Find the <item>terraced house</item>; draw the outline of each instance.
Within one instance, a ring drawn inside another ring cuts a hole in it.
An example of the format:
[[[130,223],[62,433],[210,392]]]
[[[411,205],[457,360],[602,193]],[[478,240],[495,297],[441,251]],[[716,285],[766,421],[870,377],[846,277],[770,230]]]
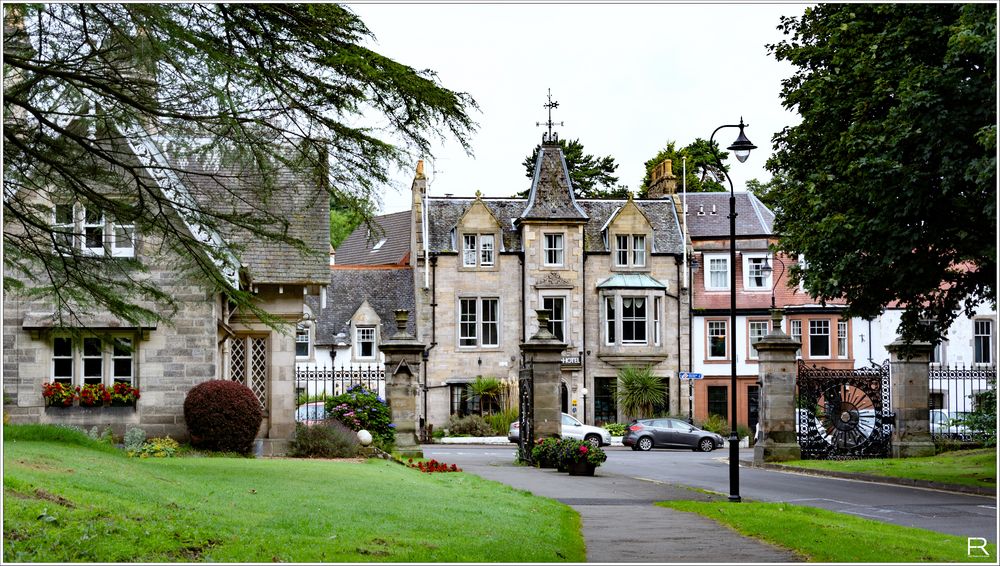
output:
[[[538,330],[536,310],[549,311],[549,330],[566,345],[562,358],[562,410],[592,424],[623,420],[613,395],[618,370],[627,366],[647,366],[670,384],[668,400],[662,409],[676,412],[687,405],[687,389],[679,387],[678,372],[686,370],[689,330],[689,299],[681,285],[684,241],[674,199],[614,200],[576,199],[565,160],[558,144],[544,143],[540,148],[527,198],[461,198],[429,196],[421,164],[412,185],[412,225],[410,262],[413,267],[418,338],[427,345],[422,412],[424,420],[438,428],[452,415],[475,412],[477,400],[468,387],[477,376],[514,380],[522,362],[519,345]]]

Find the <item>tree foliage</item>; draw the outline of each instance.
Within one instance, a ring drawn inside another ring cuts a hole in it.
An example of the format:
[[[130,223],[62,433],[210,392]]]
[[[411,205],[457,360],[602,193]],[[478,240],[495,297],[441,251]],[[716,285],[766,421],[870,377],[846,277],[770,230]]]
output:
[[[782,83],[783,105],[800,113],[802,122],[775,135],[775,154],[767,167],[781,180],[768,192],[777,204],[775,228],[785,253],[803,254],[809,265],[804,271],[792,265],[792,285],[802,280],[812,296],[821,300],[847,298],[852,316],[873,317],[894,301],[905,309],[899,331],[905,340],[938,340],[963,307],[968,315],[983,301],[996,306],[996,7],[982,4],[823,4],[808,8],[801,17],[783,18],[779,27],[788,38],[768,48],[778,60],[790,62],[797,70]]]
[[[219,289],[240,306],[252,307],[252,298],[218,275],[212,261],[220,251],[192,235],[179,220],[171,202],[151,179],[151,173],[197,174],[177,162],[151,168],[135,161],[123,142],[151,143],[172,154],[220,164],[226,173],[213,179],[229,190],[228,200],[255,205],[253,212],[227,213],[187,202],[186,220],[212,230],[224,225],[305,249],[302,242],[288,235],[288,223],[266,205],[279,171],[312,172],[311,180],[348,205],[348,210],[368,217],[391,168],[430,153],[432,140],[448,136],[465,146],[475,125],[468,113],[477,107],[468,95],[444,88],[431,71],[420,71],[388,59],[365,46],[374,36],[348,8],[333,4],[4,4],[4,290],[21,290],[55,303],[56,312],[105,311],[132,323],[161,320],[173,301],[143,271],[149,269],[143,258],[126,259],[83,254],[77,247],[53,253],[62,234],[52,228],[56,198],[95,205],[116,222],[135,224],[137,233],[168,246],[189,261],[188,269]]]
[[[559,138],[558,143],[562,150],[566,161],[575,196],[579,198],[626,198],[629,193],[628,187],[617,185],[619,179],[614,174],[618,166],[614,158],[610,156],[598,157],[585,153],[583,144],[577,139],[569,141]],[[535,165],[540,147],[536,146],[531,155],[527,156],[523,162],[528,179],[533,178]],[[529,192],[525,190],[514,197],[525,198]]]
[[[673,173],[679,178],[678,191],[683,184],[683,163],[686,156],[686,191],[691,192],[716,192],[729,190],[722,183],[722,173],[728,173],[728,167],[725,162],[729,153],[720,151],[717,141],[713,141],[710,148],[708,141],[698,137],[694,142],[683,148],[677,150],[675,141],[669,141],[666,147],[645,163],[646,172],[640,187],[639,196],[645,198],[652,183],[652,173],[655,167],[667,159],[672,160]],[[717,157],[722,163],[721,172],[717,163]]]

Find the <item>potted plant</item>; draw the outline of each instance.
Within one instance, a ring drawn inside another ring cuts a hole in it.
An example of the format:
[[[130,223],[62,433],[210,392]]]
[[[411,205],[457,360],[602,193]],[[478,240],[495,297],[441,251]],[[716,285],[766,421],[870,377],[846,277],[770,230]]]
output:
[[[58,382],[43,383],[43,390],[42,394],[45,401],[46,406],[59,407],[71,407],[77,396],[77,390],[69,385]]]
[[[595,447],[588,442],[574,439],[564,439],[560,445],[561,462],[570,475],[593,476],[597,466],[607,460],[606,453],[600,447]]]
[[[557,438],[545,438],[537,439],[535,445],[532,449],[532,458],[539,468],[555,468],[557,464],[559,452],[559,447],[561,440]]]
[[[111,406],[134,406],[136,402],[140,397],[139,389],[132,387],[129,383],[121,382],[115,382],[110,393],[110,402]]]
[[[111,398],[111,392],[102,384],[84,384],[79,390],[79,405],[85,407],[98,407],[110,402]]]

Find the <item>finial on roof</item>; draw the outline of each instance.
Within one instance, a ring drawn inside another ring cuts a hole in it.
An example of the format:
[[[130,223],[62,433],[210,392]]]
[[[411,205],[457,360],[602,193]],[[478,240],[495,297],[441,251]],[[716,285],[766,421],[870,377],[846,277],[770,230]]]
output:
[[[422,159],[417,161],[416,172],[416,179],[425,179],[424,168],[424,163]]]
[[[475,194],[477,200],[481,200],[482,194],[481,190],[477,189],[475,193]]]
[[[554,144],[558,143],[558,133],[554,133],[552,130],[552,126],[556,125],[563,126],[564,122],[559,122],[557,123],[552,121],[552,108],[559,108],[559,103],[552,100],[551,90],[549,87],[547,96],[548,102],[542,106],[548,109],[548,121],[544,123],[540,122],[536,122],[536,126],[546,125],[548,129],[548,132],[542,136],[543,143],[548,144]]]

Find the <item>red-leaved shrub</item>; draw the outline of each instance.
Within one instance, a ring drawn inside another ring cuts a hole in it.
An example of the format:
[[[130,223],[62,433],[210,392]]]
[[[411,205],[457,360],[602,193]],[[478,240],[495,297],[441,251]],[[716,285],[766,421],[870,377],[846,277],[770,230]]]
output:
[[[247,454],[252,450],[253,443],[263,418],[261,407],[254,393],[244,385],[234,381],[224,380],[212,380],[197,385],[188,392],[184,405],[184,415],[193,446],[206,450]]]

